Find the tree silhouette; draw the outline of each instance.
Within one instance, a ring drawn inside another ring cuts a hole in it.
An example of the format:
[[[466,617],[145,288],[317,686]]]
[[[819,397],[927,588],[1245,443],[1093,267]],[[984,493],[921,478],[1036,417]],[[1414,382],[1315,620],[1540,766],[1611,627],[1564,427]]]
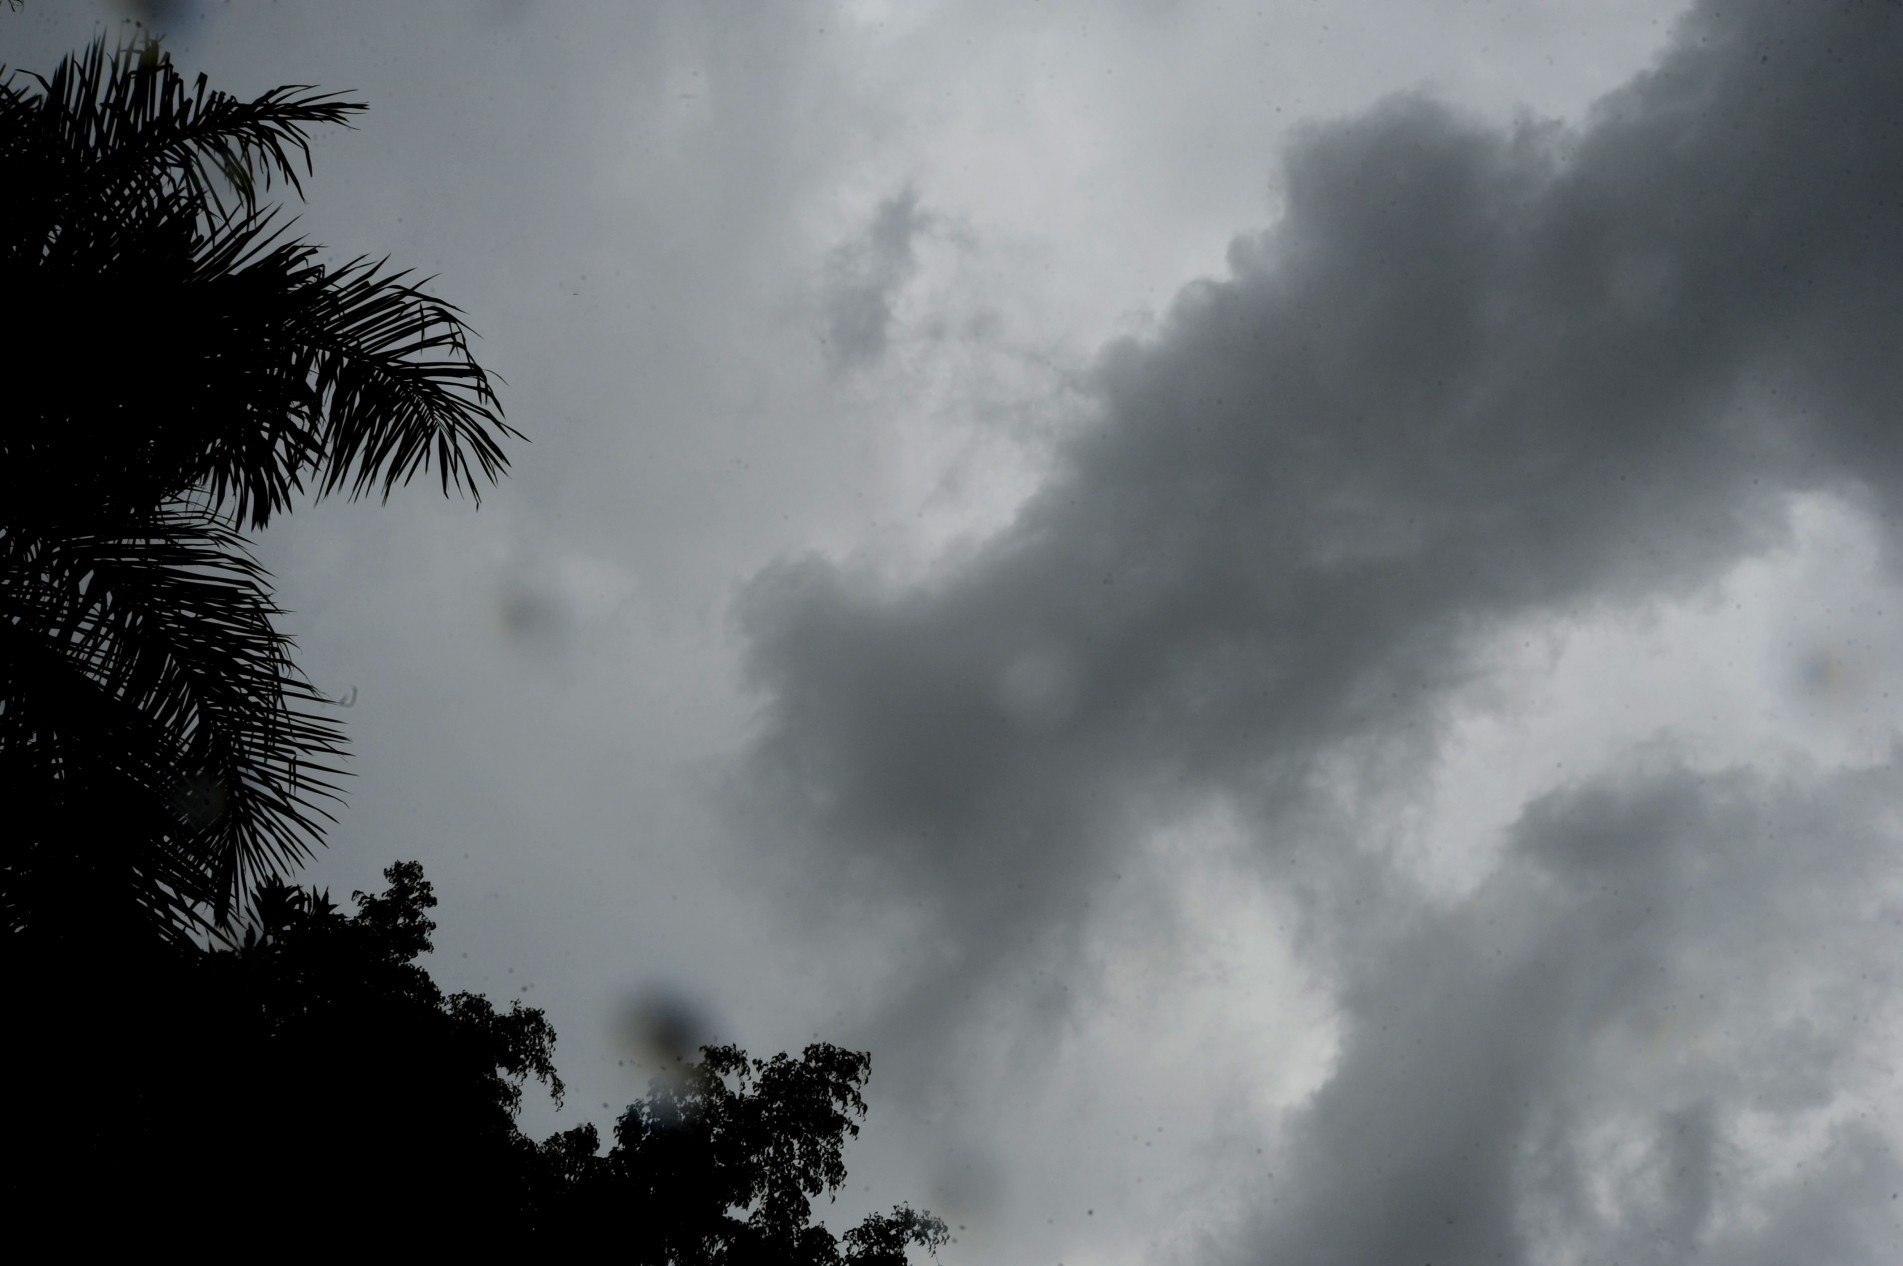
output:
[[[563,1086],[553,1064],[554,1032],[540,1011],[513,1001],[505,1012],[475,993],[445,994],[416,960],[431,949],[433,892],[417,863],[390,866],[383,894],[356,893],[348,915],[322,893],[266,877],[249,896],[245,921],[213,945],[130,962],[76,1007],[66,988],[29,980],[10,1000],[23,1039],[0,1051],[0,1073],[25,1090],[10,1117],[0,1191],[12,1227],[83,1225],[89,1210],[110,1209],[111,1221],[86,1233],[116,1247],[211,1204],[223,1234],[249,1244],[281,1241],[291,1207],[310,1219],[339,1218],[354,1240],[379,1249],[589,1251],[652,1266],[905,1266],[910,1246],[935,1251],[948,1237],[941,1221],[903,1206],[836,1235],[812,1221],[813,1201],[845,1181],[844,1149],[863,1115],[868,1056],[817,1043],[795,1057],[752,1060],[734,1047],[713,1047],[620,1116],[605,1156],[595,1125],[580,1125],[534,1145],[515,1124],[527,1082],[537,1080],[560,1102]]]
[[[869,1056],[827,1044],[813,1044],[796,1059],[783,1053],[768,1060],[750,1059],[735,1046],[705,1046],[700,1061],[657,1083],[645,1099],[629,1107],[614,1126],[615,1146],[603,1157],[592,1124],[554,1136],[540,1146],[545,1171],[536,1224],[550,1243],[608,1243],[633,1263],[747,1266],[774,1264],[904,1266],[910,1245],[934,1252],[949,1239],[943,1222],[906,1206],[867,1219],[837,1237],[812,1221],[813,1198],[838,1191],[845,1179],[844,1148],[867,1107],[861,1093],[871,1070]]]
[[[347,122],[362,105],[290,85],[247,101],[185,81],[151,39],[108,53],[102,39],[45,75],[6,74],[0,91],[0,286],[9,297],[8,425],[0,435],[0,788],[12,822],[0,867],[0,908],[9,929],[75,944],[98,938],[101,927],[155,926],[175,937],[229,917],[234,900],[259,878],[307,857],[335,791],[342,734],[293,665],[263,571],[246,552],[242,530],[262,528],[301,496],[388,494],[421,472],[475,496],[504,469],[508,428],[455,310],[375,261],[327,267],[260,202],[274,184],[300,194],[311,128]]]
[[[265,878],[249,897],[246,922],[209,948],[181,948],[114,964],[114,974],[77,995],[71,982],[29,978],[11,997],[20,1039],[6,1044],[3,1066],[11,1085],[23,1088],[10,1112],[4,1184],[10,1220],[69,1222],[77,1209],[109,1210],[113,1226],[91,1232],[134,1239],[146,1228],[195,1214],[228,1235],[278,1237],[291,1207],[314,1219],[346,1216],[352,1232],[383,1243],[455,1243],[480,1233],[519,1238],[540,1155],[514,1124],[524,1085],[538,1079],[560,1100],[563,1087],[553,1065],[554,1033],[540,1011],[514,1003],[502,1011],[477,994],[445,994],[415,960],[430,949],[434,895],[415,862],[386,869],[386,892],[354,895],[355,913],[345,914],[325,894]]]

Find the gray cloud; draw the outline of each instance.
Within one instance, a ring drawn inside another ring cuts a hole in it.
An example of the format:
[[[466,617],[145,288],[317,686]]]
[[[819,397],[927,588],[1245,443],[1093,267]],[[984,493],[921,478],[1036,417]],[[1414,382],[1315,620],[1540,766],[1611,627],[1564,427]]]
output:
[[[838,372],[876,361],[884,354],[893,318],[893,305],[896,293],[916,272],[915,238],[929,227],[931,217],[921,210],[917,190],[909,186],[880,203],[862,235],[834,250],[828,258],[822,303],[826,332],[824,338],[829,363]]]
[[[1243,1259],[1291,1262],[1731,1262],[1892,1260],[1903,1237],[1903,1219],[1892,1199],[1903,1169],[1872,1124],[1845,1110],[1872,1102],[1871,1057],[1885,1049],[1894,1020],[1897,889],[1886,862],[1898,840],[1886,817],[1899,772],[1893,767],[1802,788],[1739,775],[1620,778],[1537,801],[1518,824],[1507,863],[1465,903],[1416,916],[1383,948],[1348,969],[1340,993],[1350,1028],[1334,1078],[1298,1116],[1280,1184],[1268,1180]],[[1838,1225],[1818,1238],[1821,1199]]]
[[[1049,483],[983,553],[921,586],[891,592],[850,567],[813,559],[779,565],[755,581],[740,609],[768,712],[755,766],[803,795],[817,834],[912,865],[949,904],[1017,906],[1003,894],[1029,880],[1051,901],[1087,881],[1078,861],[1107,847],[1101,821],[1134,777],[1298,793],[1349,742],[1386,747],[1411,723],[1426,731],[1446,690],[1472,676],[1478,637],[1527,612],[1567,612],[1681,592],[1782,537],[1784,494],[1832,480],[1887,489],[1897,446],[1874,404],[1897,379],[1899,238],[1873,211],[1903,195],[1888,101],[1895,11],[1860,5],[1822,13],[1763,5],[1697,15],[1675,55],[1608,102],[1582,135],[1531,126],[1502,136],[1411,97],[1311,136],[1285,166],[1288,212],[1280,227],[1233,247],[1233,278],[1188,289],[1156,341],[1112,347],[1098,370],[1102,423],[1069,447]]]
[[[1281,166],[1282,221],[1232,245],[1229,277],[1188,287],[1155,337],[1107,348],[1096,372],[1097,423],[1062,449],[1052,475],[1005,532],[922,583],[895,588],[856,563],[792,559],[757,577],[738,608],[763,714],[743,777],[755,829],[800,837],[872,900],[918,903],[932,922],[887,1041],[948,1049],[972,997],[1012,995],[1022,954],[1076,955],[1090,906],[1146,836],[1210,795],[1245,805],[1263,860],[1303,895],[1308,949],[1340,982],[1354,1038],[1300,1130],[1316,1186],[1262,1234],[1290,1261],[1528,1260],[1542,1215],[1565,1233],[1674,1261],[1654,1231],[1751,1259],[1817,1213],[1815,1185],[1761,1190],[1769,1221],[1748,1232],[1720,1206],[1716,1176],[1733,1100],[1661,1096],[1638,1149],[1661,1178],[1652,1214],[1586,1210],[1587,1056],[1570,1045],[1608,1032],[1618,1008],[1646,1005],[1645,969],[1711,945],[1728,914],[1689,927],[1614,897],[1557,905],[1554,928],[1525,928],[1497,963],[1476,919],[1506,903],[1491,896],[1395,945],[1383,929],[1424,919],[1422,897],[1353,836],[1375,811],[1364,794],[1420,779],[1460,688],[1486,675],[1485,641],[1519,618],[1564,618],[1685,595],[1784,537],[1789,496],[1822,489],[1895,507],[1903,443],[1891,422],[1903,393],[1903,133],[1903,8],[1756,3],[1699,6],[1667,56],[1571,129],[1529,121],[1504,132],[1415,95],[1307,133]],[[1738,816],[1684,790],[1541,806],[1522,830],[1524,855],[1495,888],[1623,876],[1667,902],[1698,901],[1690,875]],[[1852,1129],[1837,1152],[1847,1209],[1890,1166]],[[1744,867],[1735,895],[1767,901],[1772,870]],[[1351,1143],[1385,1130],[1397,1150],[1370,1158]],[[1848,1261],[1873,1241],[1838,1231]]]

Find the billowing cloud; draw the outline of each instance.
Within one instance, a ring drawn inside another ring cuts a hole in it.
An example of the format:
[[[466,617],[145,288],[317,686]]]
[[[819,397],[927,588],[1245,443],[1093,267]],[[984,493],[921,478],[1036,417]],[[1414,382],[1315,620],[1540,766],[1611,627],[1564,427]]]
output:
[[[1903,1244],[1903,1217],[1894,1200],[1903,1168],[1868,1109],[1883,1097],[1898,1019],[1894,993],[1902,888],[1894,877],[1896,767],[1799,787],[1740,774],[1622,776],[1535,802],[1516,827],[1508,858],[1482,888],[1450,910],[1421,911],[1345,973],[1338,989],[1349,1027],[1334,1077],[1296,1117],[1280,1181],[1263,1179],[1243,1260],[1343,1262],[1735,1262],[1892,1260]]]
[[[1111,347],[1098,370],[1102,421],[1068,448],[1057,471],[1005,533],[934,580],[893,592],[849,567],[811,558],[781,565],[755,581],[741,608],[768,711],[755,764],[801,797],[816,834],[909,868],[950,907],[1029,912],[1088,885],[1086,859],[1110,852],[1118,806],[1155,781],[1306,794],[1328,757],[1429,732],[1446,690],[1479,670],[1473,651],[1506,620],[1676,594],[1783,536],[1786,493],[1828,482],[1890,492],[1895,440],[1903,239],[1886,209],[1903,197],[1890,68],[1900,21],[1891,7],[1703,9],[1666,62],[1606,102],[1581,134],[1530,125],[1502,136],[1413,97],[1311,135],[1284,167],[1288,211],[1279,227],[1234,245],[1232,278],[1189,288],[1155,341]]]
[[[1543,802],[1528,812],[1517,855],[1472,904],[1445,916],[1355,836],[1393,791],[1423,777],[1461,688],[1487,676],[1489,642],[1518,620],[1554,621],[1686,595],[1785,537],[1791,496],[1820,489],[1895,513],[1903,474],[1903,129],[1903,7],[1793,4],[1702,4],[1665,57],[1572,128],[1529,121],[1502,131],[1416,95],[1305,134],[1280,167],[1281,221],[1231,247],[1228,277],[1188,287],[1155,337],[1109,347],[1095,372],[1096,422],[1062,448],[1050,477],[1004,532],[920,582],[895,587],[853,562],[793,559],[757,577],[739,608],[763,715],[747,768],[752,810],[777,839],[794,832],[873,895],[924,909],[902,1029],[950,1033],[974,996],[1011,995],[1025,954],[1077,955],[1091,905],[1145,840],[1213,798],[1241,806],[1263,863],[1301,894],[1307,947],[1340,992],[1351,1035],[1332,1079],[1295,1129],[1313,1176],[1261,1233],[1284,1261],[1528,1261],[1569,1237],[1687,1261],[1685,1244],[1726,1246],[1713,1260],[1755,1260],[1821,1218],[1817,1185],[1760,1184],[1750,1217],[1724,1204],[1741,1188],[1718,1177],[1746,1089],[1666,1094],[1630,1070],[1645,1063],[1628,1012],[1655,1014],[1684,978],[1678,956],[1731,952],[1732,931],[1760,915],[1793,939],[1808,925],[1781,906],[1779,866],[1735,859],[1743,791],[1688,785]],[[1710,1062],[1736,1079],[1760,1055],[1786,1088],[1802,1083],[1808,1050],[1794,1030],[1756,1026],[1769,1051],[1738,1037]],[[1877,1190],[1893,1164],[1855,1126],[1840,1126],[1841,1209]],[[1649,1213],[1588,1190],[1621,1163],[1657,1178]],[[1592,1094],[1624,1106],[1602,1142]],[[1699,890],[1707,877],[1737,900],[1730,915]],[[1494,915],[1522,922],[1502,943],[1483,930]],[[1812,835],[1848,829],[1817,803]],[[1838,1229],[1847,1261],[1876,1241]],[[1728,966],[1712,988],[1744,986]]]

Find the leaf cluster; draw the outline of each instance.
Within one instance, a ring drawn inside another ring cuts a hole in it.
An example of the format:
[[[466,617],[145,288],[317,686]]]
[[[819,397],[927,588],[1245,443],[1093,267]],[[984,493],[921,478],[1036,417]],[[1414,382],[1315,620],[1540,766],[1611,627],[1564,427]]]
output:
[[[698,1062],[655,1082],[647,1098],[630,1106],[614,1125],[614,1146],[602,1156],[594,1126],[583,1126],[548,1139],[540,1147],[551,1188],[542,1198],[538,1222],[553,1237],[594,1236],[612,1231],[616,1248],[634,1262],[752,1266],[769,1263],[805,1266],[904,1266],[910,1246],[934,1252],[949,1239],[943,1222],[905,1206],[869,1218],[838,1236],[812,1220],[814,1198],[836,1193],[846,1179],[844,1152],[866,1110],[863,1090],[870,1071],[869,1056],[824,1043],[809,1045],[800,1055],[753,1059],[733,1046],[705,1046]]]
[[[537,1081],[560,1103],[564,1088],[553,1064],[555,1033],[539,1009],[441,990],[418,961],[431,947],[435,894],[416,862],[388,867],[382,893],[353,893],[348,913],[326,893],[263,878],[248,898],[245,918],[201,946],[145,956],[22,957],[20,944],[0,948],[0,966],[24,984],[13,999],[19,1038],[0,1048],[0,1074],[29,1091],[8,1124],[11,1165],[0,1168],[0,1204],[19,1226],[44,1218],[69,1229],[76,1204],[109,1203],[114,1219],[90,1233],[113,1245],[215,1198],[220,1226],[243,1243],[281,1235],[287,1203],[339,1216],[353,1239],[380,1252],[529,1251],[546,1254],[608,1251],[641,1266],[906,1266],[910,1248],[933,1253],[949,1240],[942,1221],[904,1205],[837,1234],[813,1221],[814,1201],[845,1182],[845,1148],[864,1116],[869,1057],[823,1043],[761,1061],[731,1046],[710,1047],[619,1116],[608,1152],[592,1123],[532,1143],[515,1122],[528,1083]]]
[[[30,1087],[8,1120],[9,1165],[0,1168],[0,1202],[16,1229],[29,1219],[56,1219],[63,1237],[95,1235],[123,1248],[137,1227],[165,1224],[195,1211],[227,1236],[280,1236],[288,1201],[380,1244],[460,1247],[483,1234],[520,1240],[541,1160],[514,1122],[528,1081],[539,1081],[559,1101],[563,1087],[553,1063],[555,1033],[540,1010],[514,1002],[502,1009],[478,994],[443,992],[416,959],[428,949],[434,895],[415,862],[387,869],[388,888],[377,895],[356,894],[349,914],[323,893],[265,878],[247,901],[247,918],[206,945],[129,957],[114,953],[48,956],[39,945],[6,946],[18,1032],[0,1052],[0,1068],[15,1086]],[[71,1215],[89,1204],[111,1211],[105,1222],[83,1227]]]
[[[297,674],[262,572],[235,533],[214,519],[169,505],[111,531],[34,532],[0,524],[0,788],[21,816],[15,842],[0,862],[0,902],[11,926],[80,930],[124,901],[140,923],[174,929],[267,871],[293,866],[305,856],[335,789],[342,735],[321,710],[321,697]]]
[[[434,893],[417,862],[398,862],[383,872],[388,888],[381,894],[352,893],[356,913],[346,916],[323,891],[296,888],[271,875],[256,885],[243,932],[225,934],[223,947],[202,960],[221,994],[235,999],[257,1035],[284,1048],[284,1056],[307,1064],[314,1083],[336,1082],[340,1069],[412,1067],[442,1085],[464,1078],[467,1103],[489,1105],[492,1128],[515,1116],[527,1080],[540,1080],[559,1105],[565,1088],[552,1063],[555,1034],[542,1012],[514,1001],[501,1013],[481,994],[443,992],[416,960],[432,948]]]
[[[327,268],[311,243],[286,239],[260,198],[276,184],[301,195],[313,127],[347,123],[364,106],[300,86],[278,87],[249,102],[211,89],[202,74],[189,86],[153,41],[108,53],[102,39],[46,76],[13,75],[0,84],[0,168],[10,192],[0,207],[0,261],[15,308],[34,318],[20,329],[28,350],[65,353],[52,360],[21,357],[29,426],[10,428],[0,454],[18,491],[41,491],[39,510],[57,517],[81,487],[135,509],[200,488],[235,521],[262,528],[301,491],[385,494],[434,464],[445,492],[456,486],[475,496],[507,466],[499,440],[517,434],[503,423],[490,378],[474,360],[457,310],[367,258]],[[70,370],[75,352],[101,370],[75,392]]]

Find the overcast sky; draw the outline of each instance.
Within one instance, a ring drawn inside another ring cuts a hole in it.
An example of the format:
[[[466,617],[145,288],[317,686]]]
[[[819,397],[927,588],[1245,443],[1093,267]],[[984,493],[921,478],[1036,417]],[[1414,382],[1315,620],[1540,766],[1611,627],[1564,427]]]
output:
[[[395,858],[420,858],[441,895],[437,979],[548,1009],[570,1100],[525,1109],[531,1132],[610,1115],[646,1085],[657,1013],[763,1054],[821,1038],[872,1051],[872,1110],[838,1217],[910,1198],[961,1228],[947,1263],[1714,1263],[1903,1261],[1898,701],[1903,685],[1903,6],[1878,0],[1384,0],[612,4],[406,3],[145,5],[180,67],[247,95],[288,81],[350,91],[370,112],[319,143],[301,229],[341,259],[386,252],[467,312],[525,444],[481,510],[416,488],[388,503],[303,508],[261,542],[312,679],[345,699],[355,755],[349,805],[310,877],[347,893]],[[0,60],[38,70],[135,9],[33,1],[0,19]]]

